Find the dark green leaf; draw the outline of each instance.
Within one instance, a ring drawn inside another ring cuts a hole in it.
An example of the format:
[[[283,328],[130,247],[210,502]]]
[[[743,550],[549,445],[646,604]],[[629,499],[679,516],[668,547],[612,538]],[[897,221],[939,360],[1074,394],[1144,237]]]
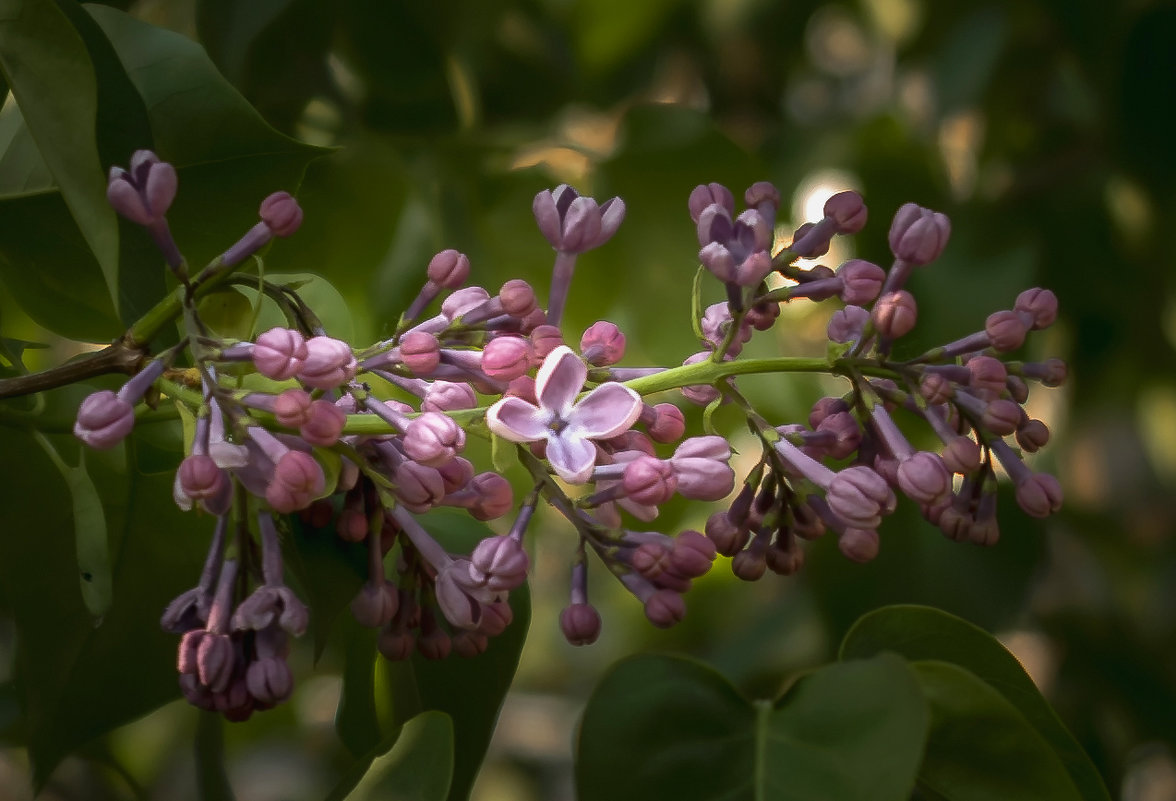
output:
[[[598,686],[587,704],[580,730],[576,771],[578,794],[584,801],[662,798],[723,799],[909,799],[923,749],[928,713],[919,686],[905,662],[891,655],[826,667],[801,679],[777,703],[747,701],[720,674],[699,663],[670,656],[644,655],[621,662]]]
[[[928,788],[936,797],[952,801],[1024,800],[1079,801],[1082,797],[1057,754],[1010,701],[976,675],[954,663],[927,660],[912,663],[931,708],[931,723],[924,760],[919,772],[919,786]]]
[[[340,627],[346,639],[345,661],[342,690],[335,719],[335,730],[341,741],[354,756],[359,757],[369,753],[381,740],[381,730],[376,711],[376,700],[374,690],[375,667],[378,656],[376,649],[376,632],[362,627],[349,617]]]
[[[312,610],[310,625],[314,640],[316,660],[321,655],[331,631],[346,608],[359,590],[367,576],[367,550],[362,544],[347,542],[335,535],[333,528],[311,529],[296,515],[289,518],[292,534],[284,553],[293,576],[301,590],[300,595]]]
[[[234,795],[226,771],[224,761],[224,719],[215,712],[201,711],[198,716],[198,721],[195,742],[197,796],[203,801],[233,801]]]
[[[38,150],[64,200],[73,219],[102,271],[109,297],[118,297],[118,228],[116,216],[105,199],[105,175],[96,144],[96,122],[98,110],[97,77],[84,41],[54,0],[10,0],[0,18],[0,68],[11,89]]]
[[[425,711],[405,723],[395,744],[390,751],[374,760],[363,779],[347,798],[351,801],[444,801],[448,796],[455,762],[453,725],[448,715],[437,711]]]
[[[1052,747],[1062,760],[1086,801],[1109,801],[1110,796],[1100,776],[1089,758],[1061,721],[1014,656],[988,633],[966,621],[937,609],[922,606],[900,605],[878,609],[860,618],[846,635],[841,645],[840,654],[842,659],[859,659],[886,651],[895,652],[910,660],[936,660],[950,662],[966,669],[1004,696]]]
[[[438,661],[429,661],[416,654],[408,661],[388,663],[388,671],[392,694],[392,719],[400,725],[426,709],[446,712],[453,721],[455,752],[453,778],[448,797],[454,801],[467,798],[488,746],[501,705],[515,673],[530,619],[529,589],[524,585],[510,594],[513,621],[501,635],[490,639],[487,651],[477,657],[466,659],[454,656]],[[451,552],[468,554],[480,539],[493,534],[487,526],[458,511],[440,510],[421,516],[421,523]]]

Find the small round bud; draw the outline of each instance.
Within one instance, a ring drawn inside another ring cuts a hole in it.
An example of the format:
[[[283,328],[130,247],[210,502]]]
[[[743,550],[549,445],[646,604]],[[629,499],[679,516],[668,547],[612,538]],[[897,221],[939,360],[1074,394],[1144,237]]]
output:
[[[687,530],[676,536],[671,553],[671,561],[673,569],[682,576],[689,578],[699,577],[708,572],[716,556],[717,550],[714,542],[699,532],[692,530]]]
[[[862,465],[855,465],[846,468],[835,474],[826,489],[826,501],[834,512],[855,528],[872,529],[877,528],[882,514],[888,514],[895,509],[896,499],[885,479],[874,470]]]
[[[469,384],[439,380],[430,381],[426,390],[421,406],[421,411],[444,412],[475,408],[478,404],[474,390]]]
[[[535,359],[530,340],[522,336],[507,335],[496,337],[487,342],[483,350],[481,362],[482,370],[491,378],[502,381],[510,381],[526,373]]]
[[[932,504],[950,494],[952,490],[952,481],[951,476],[942,459],[938,454],[920,450],[899,464],[897,470],[897,484],[906,495],[917,502],[925,504]]]
[[[305,362],[297,373],[298,379],[309,386],[318,389],[333,389],[351,380],[357,371],[357,363],[348,344],[340,340],[325,336],[316,336],[306,341],[307,356]]]
[[[325,478],[321,467],[310,454],[290,449],[276,463],[273,477],[266,488],[265,495],[266,499],[274,510],[282,514],[289,514],[305,507],[316,497],[323,492],[325,485]]]
[[[1013,434],[1021,424],[1024,413],[1020,406],[1011,400],[997,399],[987,404],[981,417],[981,423],[988,431],[1001,436],[1005,436]]]
[[[896,258],[916,266],[927,264],[937,258],[943,251],[950,235],[950,222],[945,215],[908,203],[901,207],[895,215],[889,234],[889,243],[892,251]]]
[[[849,305],[832,313],[827,328],[827,337],[831,342],[848,343],[860,336],[866,323],[870,318],[870,313],[861,306]]]
[[[877,298],[885,279],[885,273],[882,268],[870,262],[860,259],[853,259],[842,264],[836,274],[843,282],[843,288],[840,294],[841,300],[847,304],[862,306]]]
[[[529,562],[528,555],[519,542],[508,536],[493,536],[481,540],[470,555],[470,562],[476,572],[471,571],[471,576],[477,580],[484,580],[487,588],[493,592],[510,591],[521,585],[526,579]]]
[[[477,493],[477,501],[467,509],[471,516],[480,521],[487,521],[503,516],[513,508],[513,491],[509,482],[499,474],[491,472],[484,472],[475,476],[469,483],[469,488]]]
[[[870,529],[848,528],[838,537],[838,548],[844,556],[854,562],[863,563],[871,561],[879,554],[880,544],[877,531]]]
[[[280,191],[269,195],[260,203],[259,216],[275,237],[288,237],[298,230],[303,220],[303,213],[297,201],[289,193]]]
[[[852,191],[844,191],[833,195],[824,203],[823,212],[826,217],[832,219],[837,227],[837,234],[853,234],[861,231],[867,221],[868,213],[867,208],[859,193]]]
[[[465,433],[457,423],[446,415],[436,412],[425,412],[408,423],[403,440],[403,448],[409,458],[421,464],[434,467],[453,459],[465,447]]]
[[[523,318],[530,314],[536,307],[536,297],[533,289],[527,281],[520,279],[512,279],[503,284],[499,292],[499,298],[504,312],[512,317]]]
[[[601,618],[598,611],[592,605],[585,603],[573,603],[560,612],[560,628],[566,640],[571,644],[577,646],[590,645],[598,639],[601,627]]]
[[[688,202],[689,209],[692,220],[698,224],[704,209],[713,204],[725,209],[730,217],[734,214],[735,203],[733,193],[723,185],[716,183],[695,186],[691,193]]]
[[[952,472],[966,475],[971,473],[980,467],[982,455],[979,445],[969,437],[957,436],[945,444],[942,455],[945,466]]]
[[[652,624],[659,628],[668,628],[683,620],[685,613],[685,602],[679,593],[669,590],[657,590],[644,604],[645,614]]]
[[[877,331],[883,336],[893,339],[900,338],[912,330],[917,320],[917,306],[913,295],[904,289],[881,296],[871,311],[871,319]]]
[[[994,348],[998,351],[1005,352],[1014,350],[1023,344],[1027,331],[1027,327],[1016,312],[1007,310],[995,312],[987,317],[985,324],[985,331]]]
[[[1059,482],[1054,476],[1043,473],[1036,473],[1029,476],[1016,487],[1016,499],[1019,506],[1029,515],[1038,518],[1043,518],[1057,511],[1061,506],[1063,498],[1063,493]]]
[[[562,333],[558,327],[546,324],[542,324],[532,330],[530,336],[536,359],[543,359],[554,350],[564,344]]]
[[[745,204],[750,207],[756,207],[763,203],[771,204],[774,209],[779,207],[781,198],[779,190],[771,183],[766,181],[759,181],[754,183],[745,191],[744,198]]]
[[[253,362],[259,373],[276,381],[287,380],[295,376],[302,368],[309,354],[305,338],[297,331],[279,327],[268,330],[257,337],[252,353]]]
[[[467,279],[470,271],[470,263],[467,256],[454,249],[447,249],[439,252],[432,257],[427,268],[428,279],[439,286],[451,290],[460,289]]]
[[[1027,419],[1017,430],[1015,435],[1017,443],[1024,451],[1032,453],[1037,451],[1048,443],[1050,436],[1049,428],[1039,419]]]
[[[432,373],[440,363],[440,346],[434,334],[422,331],[407,332],[400,341],[399,347],[401,360],[405,367],[418,376]]]
[[[751,548],[737,552],[732,559],[731,567],[734,575],[744,581],[756,581],[763,577],[767,570],[767,562],[763,553],[753,545]]]
[[[410,657],[414,649],[415,641],[411,632],[404,628],[389,627],[382,630],[377,641],[377,648],[384,657],[391,661],[403,661]]]
[[[650,438],[659,443],[668,443],[676,441],[683,436],[685,429],[684,413],[675,405],[670,403],[659,403],[653,406],[656,415],[654,421],[646,427]]]
[[[101,450],[105,450],[115,447],[130,433],[134,425],[134,411],[132,405],[118,397],[113,391],[103,390],[91,394],[84,399],[79,407],[77,417],[73,431],[76,437],[91,447]]]
[[[967,366],[970,373],[968,385],[977,396],[985,400],[997,398],[1006,389],[1007,370],[1002,361],[990,356],[978,356],[968,361]]]
[[[746,544],[749,535],[747,531],[733,524],[725,511],[720,511],[712,514],[708,519],[705,525],[705,534],[714,544],[717,552],[725,556],[732,556],[739,552]]]
[[[670,464],[653,457],[641,456],[626,465],[622,481],[623,489],[632,500],[643,505],[658,506],[667,502],[673,495],[677,488],[678,480]]]
[[[347,419],[346,413],[339,407],[330,401],[321,398],[312,402],[309,407],[307,420],[300,426],[300,433],[303,439],[312,446],[329,447],[335,444],[341,435]]]
[[[1026,315],[1029,319],[1029,325],[1036,330],[1045,328],[1052,324],[1056,319],[1058,311],[1058,302],[1055,294],[1048,289],[1032,288],[1021,292],[1018,296],[1014,305],[1014,311]]]
[[[389,623],[396,614],[399,604],[399,595],[396,586],[386,579],[378,583],[366,582],[352,601],[350,608],[353,616],[360,625],[369,628],[379,628]]]
[[[310,394],[301,389],[292,388],[282,392],[273,399],[273,412],[279,424],[287,428],[297,429],[306,424],[311,416],[311,408],[312,400]]]
[[[605,366],[617,363],[624,357],[626,340],[624,335],[615,324],[607,321],[598,321],[584,331],[580,344],[580,350],[586,362],[595,366]]]

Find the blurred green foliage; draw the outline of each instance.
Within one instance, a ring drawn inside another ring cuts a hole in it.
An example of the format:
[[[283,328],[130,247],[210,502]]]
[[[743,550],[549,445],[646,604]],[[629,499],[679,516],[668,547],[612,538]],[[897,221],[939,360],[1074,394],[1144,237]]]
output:
[[[297,188],[307,218],[301,230],[266,253],[267,270],[321,275],[343,295],[357,342],[384,335],[419,286],[429,255],[446,246],[469,253],[477,282],[491,288],[518,276],[544,288],[552,256],[529,216],[534,193],[564,180],[597,197],[624,196],[629,216],[612,243],[580,260],[566,330],[611,318],[629,334],[628,364],[675,363],[694,351],[687,314],[697,246],[684,201],[694,184],[718,180],[738,192],[753,180],[771,179],[786,196],[782,218],[799,225],[810,193],[853,187],[863,192],[874,219],[845,252],[885,264],[888,215],[909,200],[950,214],[953,240],[943,259],[911,281],[921,309],[915,347],[966,335],[1028,285],[1050,286],[1062,301],[1061,323],[1029,345],[1031,356],[1062,355],[1072,367],[1068,384],[1033,401],[1054,437],[1035,464],[1059,473],[1068,492],[1064,512],[1044,525],[1024,518],[1005,497],[1001,543],[985,552],[947,542],[907,507],[883,531],[883,555],[871,565],[848,564],[828,541],[815,544],[799,577],[741,585],[720,566],[691,593],[688,620],[671,632],[651,631],[634,602],[597,574],[592,589],[605,614],[605,634],[594,648],[572,651],[557,635],[572,539],[556,524],[539,536],[533,585],[535,619],[477,799],[568,797],[573,715],[608,665],[633,651],[675,649],[707,659],[746,692],[771,697],[798,671],[827,661],[854,618],[884,603],[915,602],[941,607],[1005,636],[1114,790],[1136,799],[1147,781],[1176,783],[1176,503],[1176,290],[1170,234],[1176,224],[1176,6],[1169,2],[817,0],[441,0],[197,0],[109,3],[137,17],[63,0],[39,4],[51,32],[70,19],[103,76],[93,141],[105,168],[149,144],[182,167],[173,229],[188,258],[200,264],[253,224],[253,205],[270,190]],[[209,525],[170,506],[169,450],[140,435],[126,458],[152,475],[88,461],[103,498],[127,519],[112,531],[114,602],[103,626],[91,629],[77,586],[65,482],[25,432],[2,428],[0,605],[15,621],[0,627],[0,731],[14,746],[71,725],[74,737],[45,745],[59,756],[174,695],[173,640],[154,625],[161,605],[194,582]],[[63,338],[104,342],[163,291],[162,272],[141,231],[118,225],[117,262],[89,255],[84,192],[48,181],[9,101],[0,117],[0,335],[53,346],[21,354],[31,370],[76,353]],[[314,666],[308,644],[294,703],[226,732],[228,769],[239,798],[322,798],[353,763],[333,739],[331,719],[347,649],[336,637]],[[87,747],[51,776],[46,794],[123,799],[164,787],[170,797],[193,797],[188,749],[196,713],[174,704]],[[802,417],[823,386],[814,380],[747,382],[748,395],[779,420]],[[771,347],[803,353],[819,346],[823,317],[797,313]],[[130,56],[117,39],[145,22],[160,26],[150,50]],[[153,61],[173,63],[189,92],[142,83]],[[44,396],[67,432],[79,389]],[[702,524],[697,511],[671,507],[662,517],[666,530]],[[0,767],[24,787],[21,750],[11,750]],[[17,95],[31,127],[36,103],[64,99],[54,94]],[[44,707],[18,712],[33,675]],[[45,664],[25,662],[35,640],[49,642]],[[20,399],[2,402],[13,421],[32,407]],[[67,437],[57,438],[66,462],[78,463]],[[424,721],[419,737],[450,736]]]

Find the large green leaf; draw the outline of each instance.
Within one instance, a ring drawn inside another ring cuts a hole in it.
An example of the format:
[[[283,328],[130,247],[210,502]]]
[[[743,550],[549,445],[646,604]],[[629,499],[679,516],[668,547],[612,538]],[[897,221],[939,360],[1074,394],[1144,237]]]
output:
[[[580,730],[576,768],[577,788],[582,801],[673,798],[741,800],[746,799],[908,799],[922,755],[929,711],[914,675],[904,661],[892,655],[828,666],[801,679],[776,702],[749,702],[721,675],[702,664],[677,657],[644,654],[619,663],[598,686],[587,704]]]
[[[931,707],[931,723],[924,760],[919,770],[919,785],[930,790],[934,797],[951,801],[1041,801],[1078,801],[1083,798],[1054,749],[1032,726],[1013,703],[976,675],[953,663],[928,660],[912,663]]]
[[[116,215],[105,200],[105,175],[96,144],[96,123],[98,111],[98,81],[84,41],[55,0],[9,0],[0,16],[0,68],[15,98],[44,165],[59,190],[72,218],[92,252],[111,296],[118,296],[118,240]]]
[[[453,725],[448,715],[437,711],[425,711],[404,723],[394,746],[386,753],[376,758],[362,780],[347,797],[351,801],[444,801],[448,797],[455,760],[454,747],[455,741]]]
[[[1086,801],[1109,801],[1110,796],[1099,774],[1084,751],[1060,720],[1016,658],[988,633],[966,621],[937,609],[921,606],[902,605],[882,608],[863,616],[847,633],[841,645],[840,654],[842,659],[860,659],[886,651],[898,653],[910,660],[938,660],[959,665],[989,685],[1011,703],[1057,753]]]
[[[120,465],[121,452],[90,452],[86,462],[106,515],[114,590],[111,608],[97,626],[88,612],[79,590],[70,503],[54,501],[68,491],[51,462],[26,431],[4,431],[6,458],[0,464],[0,503],[6,511],[4,536],[0,536],[0,591],[16,622],[18,641],[16,671],[27,741],[39,786],[65,755],[92,739],[178,696],[175,666],[177,638],[159,629],[159,614],[175,595],[195,585],[212,526],[210,518],[179,512],[171,498],[171,474],[137,475],[135,463]],[[55,435],[50,438],[67,461],[76,461],[77,444],[70,435]]]
[[[417,654],[407,661],[388,663],[393,723],[401,725],[423,711],[436,710],[447,713],[453,722],[455,752],[452,783],[447,798],[457,801],[467,798],[485,754],[503,701],[513,679],[530,620],[530,595],[525,584],[511,593],[510,602],[515,618],[503,633],[491,639],[487,651],[474,658],[451,657],[438,661],[429,661]],[[489,527],[461,512],[438,510],[422,516],[421,523],[451,552],[468,554],[480,539],[493,534]]]
[[[107,6],[88,5],[78,26],[91,49],[98,82],[99,120],[121,111],[120,124],[103,126],[99,142],[104,166],[125,164],[135,148],[150,146],[179,169],[180,191],[169,213],[169,225],[189,262],[200,265],[222,252],[256,222],[259,201],[274,190],[296,190],[307,162],[324,152],[279,134],[219,75],[200,46],[178,34],[149,25]],[[103,284],[102,272],[91,245],[70,218],[59,186],[31,148],[24,121],[10,112],[0,119],[0,144],[8,143],[0,160],[0,278],[21,304],[38,323],[69,337],[99,341],[111,338],[155,300],[163,285],[164,263],[145,233],[124,222],[122,239],[115,239],[121,264],[117,289],[119,316]],[[133,124],[145,114],[153,138],[144,142],[143,125]],[[138,94],[137,106],[128,96],[128,85]]]

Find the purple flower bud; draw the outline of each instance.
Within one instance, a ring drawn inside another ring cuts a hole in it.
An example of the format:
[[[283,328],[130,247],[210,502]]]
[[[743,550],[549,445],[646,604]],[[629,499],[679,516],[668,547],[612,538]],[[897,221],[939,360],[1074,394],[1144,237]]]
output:
[[[441,314],[450,321],[455,321],[467,313],[480,306],[490,299],[490,294],[481,286],[471,286],[457,290],[447,297],[441,306]]]
[[[446,494],[456,492],[474,480],[474,469],[472,463],[466,459],[458,457],[443,464],[436,469],[441,478]]]
[[[297,429],[306,424],[311,416],[311,408],[312,400],[310,394],[301,389],[293,388],[282,392],[273,399],[272,410],[279,424],[287,428]]]
[[[834,475],[826,489],[826,500],[831,510],[855,528],[874,529],[879,525],[881,515],[888,514],[895,510],[896,498],[887,483],[876,471],[864,466],[856,465],[845,468]]]
[[[422,411],[433,412],[443,412],[474,408],[478,405],[474,390],[467,383],[457,383],[440,380],[430,382],[425,394],[421,407]]]
[[[705,525],[705,534],[714,544],[717,552],[725,556],[732,556],[739,552],[746,544],[748,532],[732,523],[725,510],[711,514]]]
[[[677,488],[678,482],[671,465],[654,457],[640,456],[625,467],[622,483],[625,492],[634,502],[652,506],[658,506],[668,501]]]
[[[108,202],[119,214],[140,225],[150,226],[162,220],[173,202],[177,189],[177,178],[175,169],[170,163],[161,162],[152,151],[140,150],[132,154],[129,171],[113,166],[109,174],[107,193]]]
[[[317,336],[306,341],[307,357],[296,376],[304,383],[316,389],[333,389],[351,380],[357,371],[357,363],[348,344],[340,340],[325,336]]]
[[[188,501],[188,509],[192,502],[199,502],[208,511],[213,514],[222,514],[227,511],[231,501],[231,485],[225,471],[218,467],[212,458],[204,454],[191,454],[182,461],[177,473],[177,480],[181,493]]]
[[[690,402],[696,405],[704,406],[718,399],[720,395],[719,390],[713,386],[707,385],[693,385],[680,388],[682,395]],[[688,357],[683,361],[684,365],[697,363],[708,360],[711,355],[711,351],[702,351]]]
[[[435,284],[446,289],[455,290],[460,288],[468,278],[470,270],[470,263],[467,256],[454,249],[447,249],[441,251],[432,257],[427,268],[428,279]]]
[[[312,446],[329,447],[337,442],[345,426],[347,417],[344,411],[333,403],[321,397],[311,403],[308,410],[308,418],[300,428],[300,433],[303,439]]]
[[[273,476],[265,491],[266,500],[275,511],[284,514],[291,513],[307,506],[312,500],[323,492],[325,485],[325,478],[321,467],[310,454],[294,450],[288,450],[275,464]]]
[[[513,611],[507,601],[495,601],[497,602],[484,603],[482,609],[482,620],[478,627],[478,631],[485,633],[489,637],[499,636],[513,622]]]
[[[671,556],[672,568],[678,573],[688,578],[697,578],[708,572],[716,556],[717,549],[715,543],[699,532],[692,530],[685,530],[675,538]]]
[[[446,493],[441,473],[433,467],[426,466],[410,460],[406,460],[395,468],[394,479],[397,495],[412,511],[423,511],[440,502]]]
[[[988,430],[997,435],[1004,436],[1013,434],[1021,424],[1024,413],[1020,406],[1011,400],[998,399],[988,403],[985,407],[981,419],[981,424]]]
[[[279,191],[269,195],[260,203],[259,216],[262,221],[270,230],[275,237],[288,237],[298,230],[303,220],[303,213],[297,201],[287,192]]]
[[[1041,362],[1024,363],[1021,367],[1021,374],[1026,377],[1038,380],[1046,387],[1059,387],[1067,378],[1068,370],[1066,363],[1061,359],[1051,358]]]
[[[1021,292],[1018,296],[1014,305],[1014,311],[1029,318],[1027,322],[1034,330],[1046,328],[1056,320],[1058,309],[1058,302],[1055,294],[1048,289],[1032,288]]]
[[[517,318],[524,318],[537,308],[536,297],[533,289],[527,281],[520,279],[512,279],[504,283],[499,292],[499,297],[504,313]]]
[[[474,579],[482,581],[491,592],[508,592],[522,585],[525,580],[529,564],[528,555],[519,542],[510,536],[494,536],[481,540],[469,557],[472,565],[471,575]]]
[[[306,342],[303,336],[295,330],[277,327],[265,332],[258,336],[252,352],[253,364],[262,375],[277,381],[290,379],[301,370],[309,354]]]
[[[647,431],[651,439],[660,443],[668,443],[676,441],[683,436],[685,429],[685,420],[682,411],[672,403],[659,403],[652,407],[655,414],[653,421],[647,424]]]
[[[983,399],[992,399],[998,397],[1006,387],[1007,371],[1003,362],[991,356],[977,356],[968,361],[967,365],[970,375],[968,385],[975,395]]]
[[[487,635],[479,630],[460,630],[451,637],[453,652],[463,658],[472,658],[481,654],[487,650],[489,643]]]
[[[679,593],[669,590],[657,590],[644,603],[645,614],[652,624],[659,628],[668,628],[683,620],[685,613],[685,602]]]
[[[878,534],[875,530],[855,528],[850,527],[845,529],[838,537],[838,547],[842,554],[852,561],[860,563],[865,563],[871,561],[877,556],[880,546]]]
[[[513,491],[509,482],[499,474],[491,472],[484,472],[475,476],[470,482],[468,488],[475,495],[475,502],[467,507],[471,516],[480,521],[492,520],[502,516],[513,508]]]
[[[763,204],[768,204],[774,209],[779,207],[781,198],[779,190],[771,183],[766,181],[759,181],[754,183],[745,191],[744,202],[749,207],[755,208]]]
[[[562,333],[557,326],[542,324],[535,328],[530,335],[535,355],[539,359],[543,359],[554,350],[564,344]]]
[[[452,638],[442,629],[435,625],[426,631],[422,631],[417,641],[417,648],[422,657],[430,660],[437,661],[446,659],[452,651]]]
[[[832,438],[825,446],[826,453],[833,459],[843,459],[848,457],[856,451],[861,444],[862,432],[855,418],[847,410],[827,415],[820,422],[814,431],[831,434]]]
[[[1050,435],[1049,429],[1042,421],[1035,419],[1028,419],[1018,428],[1015,434],[1017,443],[1024,451],[1032,453],[1037,451],[1048,443]]]
[[[771,328],[780,314],[781,304],[769,301],[764,301],[754,304],[745,315],[744,320],[756,330],[765,331]]]
[[[411,632],[404,628],[389,627],[382,630],[377,641],[377,648],[384,657],[391,661],[402,661],[408,659],[411,655],[415,646],[415,641]]]
[[[404,434],[403,445],[405,453],[413,460],[425,465],[434,467],[449,461],[465,447],[465,433],[455,421],[443,414],[436,412],[425,412],[408,423]]]
[[[1043,473],[1031,474],[1017,485],[1015,494],[1017,502],[1021,509],[1031,516],[1039,518],[1044,518],[1060,509],[1063,499],[1063,493],[1060,484],[1054,476]]]
[[[389,623],[397,611],[399,604],[399,596],[396,586],[385,579],[378,583],[366,582],[352,601],[350,607],[353,616],[360,625],[369,628],[379,628]]]
[[[842,280],[843,288],[840,294],[841,301],[851,305],[863,306],[877,298],[885,278],[885,273],[882,268],[870,262],[860,259],[853,259],[842,264],[835,275]]]
[[[867,209],[860,195],[853,191],[844,191],[835,194],[828,199],[824,205],[823,214],[835,222],[837,234],[854,234],[860,232],[866,223],[868,215]]]
[[[697,224],[703,212],[708,206],[715,204],[726,210],[729,217],[734,215],[735,202],[733,194],[729,189],[719,183],[710,183],[703,185],[698,185],[692,191],[689,197],[688,204],[692,220]]]
[[[861,306],[849,305],[833,313],[827,326],[827,335],[829,340],[833,342],[847,343],[855,340],[860,336],[866,323],[870,318],[870,313]]]
[[[892,339],[900,338],[912,330],[917,320],[917,306],[914,298],[907,290],[899,290],[884,295],[876,302],[871,312],[871,319],[876,329],[882,336]]]
[[[401,340],[399,345],[401,361],[411,372],[417,375],[428,375],[436,369],[440,360],[440,345],[434,335],[423,331],[409,331]]]
[[[215,693],[222,692],[227,688],[232,676],[235,659],[234,649],[229,635],[206,632],[200,640],[196,652],[196,673],[201,683]]]
[[[982,454],[978,444],[970,438],[965,436],[956,436],[945,444],[942,454],[945,466],[954,473],[969,474],[979,468],[982,458]]]
[[[713,435],[688,438],[680,444],[669,462],[677,481],[677,490],[682,496],[692,500],[717,501],[727,496],[734,488],[735,477],[733,469],[727,465],[732,453],[725,438]]]
[[[919,392],[929,405],[939,405],[947,402],[954,393],[954,388],[949,378],[939,372],[925,372],[920,380]]]
[[[945,215],[908,203],[901,207],[896,214],[892,223],[889,234],[889,244],[895,257],[909,264],[917,266],[924,265],[936,259],[942,252],[950,235],[950,222]]]
[[[767,572],[767,563],[765,557],[765,552],[763,548],[757,548],[753,546],[739,552],[734,555],[731,565],[733,574],[741,580],[751,582],[759,580]]]
[[[605,366],[617,363],[624,357],[626,340],[624,335],[616,325],[607,321],[598,321],[588,328],[581,337],[580,348],[583,359],[588,363],[597,366]]]
[[[560,184],[555,190],[546,190],[537,194],[533,203],[533,212],[542,234],[557,251],[572,254],[577,254],[604,244],[616,231],[624,218],[625,206],[621,199],[613,198],[598,206],[594,199],[580,196],[569,186]]]
[[[1027,326],[1016,312],[1007,310],[995,312],[987,317],[985,324],[985,331],[993,347],[998,351],[1005,352],[1014,350],[1023,344],[1027,331]]]
[[[573,603],[563,609],[560,614],[560,625],[561,631],[568,642],[576,646],[590,645],[598,639],[601,627],[601,618],[598,611],[591,605],[587,603]]]
[[[483,611],[483,602],[472,593],[482,591],[475,586],[470,574],[472,565],[467,559],[454,560],[439,571],[435,581],[435,594],[438,606],[448,622],[455,627],[468,629],[477,628],[481,622]]]
[[[115,447],[130,433],[134,425],[134,414],[132,405],[109,390],[101,390],[86,397],[79,407],[78,414],[73,431],[76,437],[91,447],[101,450],[105,450]]]
[[[814,429],[818,427],[824,419],[830,415],[839,413],[849,411],[849,407],[845,400],[839,397],[825,396],[817,400],[811,408],[808,419],[809,426]]]
[[[897,484],[907,496],[920,503],[931,504],[950,494],[952,490],[951,476],[939,454],[923,451],[919,451],[899,464],[897,472]]]
[[[259,659],[249,664],[245,677],[245,683],[250,695],[259,702],[266,705],[276,705],[288,699],[293,689],[293,676],[289,666],[284,658],[270,657]]]
[[[534,361],[534,354],[529,339],[520,336],[509,335],[496,337],[486,344],[482,353],[481,366],[486,375],[496,380],[509,381],[526,373]]]

